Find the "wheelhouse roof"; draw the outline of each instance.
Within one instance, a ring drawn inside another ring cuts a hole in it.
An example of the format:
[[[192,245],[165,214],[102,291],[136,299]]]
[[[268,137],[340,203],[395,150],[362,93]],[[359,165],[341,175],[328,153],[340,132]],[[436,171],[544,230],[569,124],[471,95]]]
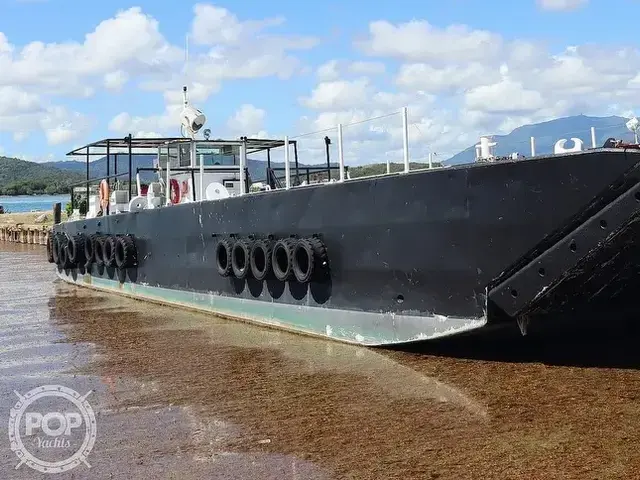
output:
[[[108,149],[120,150],[128,150],[129,146],[138,151],[131,154],[135,155],[140,154],[141,149],[157,150],[157,148],[165,146],[172,143],[191,143],[193,140],[182,137],[135,138],[123,137],[125,138],[109,138],[100,140],[77,148],[67,153],[66,156],[77,156],[98,155],[102,156],[106,155]],[[247,154],[255,153],[269,149],[274,148],[284,147],[285,143],[283,140],[243,138],[239,138],[234,140],[213,139],[207,140],[195,140],[200,145],[222,146],[227,145],[237,145],[245,139],[247,148]],[[127,154],[127,151],[120,151],[118,152],[109,152],[116,154]],[[104,149],[100,152],[91,152],[92,149]],[[295,145],[295,139],[288,142]]]

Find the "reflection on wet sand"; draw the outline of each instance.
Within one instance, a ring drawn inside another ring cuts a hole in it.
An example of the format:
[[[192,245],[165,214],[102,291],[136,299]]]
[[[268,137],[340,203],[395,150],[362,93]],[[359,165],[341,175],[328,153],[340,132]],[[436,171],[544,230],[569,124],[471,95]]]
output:
[[[511,478],[636,478],[640,417],[640,373],[627,358],[624,369],[593,365],[593,358],[613,358],[601,351],[619,348],[624,339],[607,338],[606,343],[580,339],[581,348],[561,340],[518,343],[519,337],[479,344],[464,339],[430,346],[412,352],[374,350],[318,340],[80,289],[57,282],[42,266],[43,257],[26,250],[6,254],[0,250],[3,272],[10,272],[11,282],[0,281],[0,373],[6,381],[0,385],[0,411],[5,412],[15,402],[14,389],[23,391],[34,385],[56,382],[83,391],[95,389],[91,402],[98,414],[99,438],[91,457],[92,470],[71,471],[79,478],[258,478],[262,479]],[[0,478],[33,478],[29,470],[12,471],[17,459],[1,439]],[[565,351],[588,350],[599,345],[585,368]]]

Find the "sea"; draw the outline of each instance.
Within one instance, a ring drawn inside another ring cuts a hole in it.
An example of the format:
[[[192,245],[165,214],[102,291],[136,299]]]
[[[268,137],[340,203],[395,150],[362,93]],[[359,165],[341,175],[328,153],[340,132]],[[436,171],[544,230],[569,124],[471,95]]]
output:
[[[65,194],[66,195],[30,195],[8,196],[0,196],[0,206],[4,207],[5,213],[12,213],[36,211],[47,211],[52,210],[53,204],[60,202],[64,211],[66,205],[70,200],[70,196]]]

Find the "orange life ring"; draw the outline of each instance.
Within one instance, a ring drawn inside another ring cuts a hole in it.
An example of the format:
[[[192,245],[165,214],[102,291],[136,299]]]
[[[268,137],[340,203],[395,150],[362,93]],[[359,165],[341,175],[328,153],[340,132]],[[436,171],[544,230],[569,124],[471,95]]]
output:
[[[180,203],[181,195],[179,182],[175,179],[171,179],[170,182],[170,199],[172,204],[176,204]]]
[[[107,180],[103,179],[100,183],[99,188],[99,202],[102,209],[108,208],[109,200],[109,185]]]

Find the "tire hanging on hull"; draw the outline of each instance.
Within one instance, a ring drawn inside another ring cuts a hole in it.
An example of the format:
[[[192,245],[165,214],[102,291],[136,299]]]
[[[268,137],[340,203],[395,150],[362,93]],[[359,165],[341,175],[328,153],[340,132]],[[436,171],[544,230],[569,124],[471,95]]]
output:
[[[121,269],[133,267],[137,265],[137,249],[134,241],[132,237],[128,235],[119,235],[116,240],[114,249],[115,263],[117,267]]]
[[[293,254],[296,241],[292,238],[277,240],[273,248],[272,257],[272,266],[273,272],[276,278],[281,281],[288,281],[293,275]]]
[[[104,264],[108,267],[116,267],[116,254],[115,256],[116,249],[117,237],[114,235],[109,235],[104,239],[103,243],[102,252],[102,256]]]
[[[250,266],[252,275],[256,280],[261,281],[265,280],[271,272],[272,268],[272,264],[273,242],[270,240],[257,240],[253,245],[250,254]]]
[[[217,244],[215,253],[216,257],[216,265],[218,273],[222,276],[225,277],[229,276],[232,270],[232,249],[233,247],[232,242],[226,239],[222,239]]]
[[[320,239],[316,238],[303,238],[296,242],[292,256],[292,267],[293,273],[297,281],[301,283],[305,283],[318,278],[327,271],[328,263],[326,248]]]
[[[239,279],[245,279],[251,271],[250,262],[251,251],[253,246],[253,242],[244,239],[238,241],[233,245],[231,257],[231,265],[234,276]]]
[[[69,262],[75,266],[85,262],[85,248],[86,236],[82,234],[78,234],[74,236],[69,238],[67,242],[67,248],[68,258]]]
[[[100,267],[105,266],[104,255],[104,241],[105,241],[104,237],[99,235],[100,236],[96,236],[94,243],[94,259],[96,264]]]

